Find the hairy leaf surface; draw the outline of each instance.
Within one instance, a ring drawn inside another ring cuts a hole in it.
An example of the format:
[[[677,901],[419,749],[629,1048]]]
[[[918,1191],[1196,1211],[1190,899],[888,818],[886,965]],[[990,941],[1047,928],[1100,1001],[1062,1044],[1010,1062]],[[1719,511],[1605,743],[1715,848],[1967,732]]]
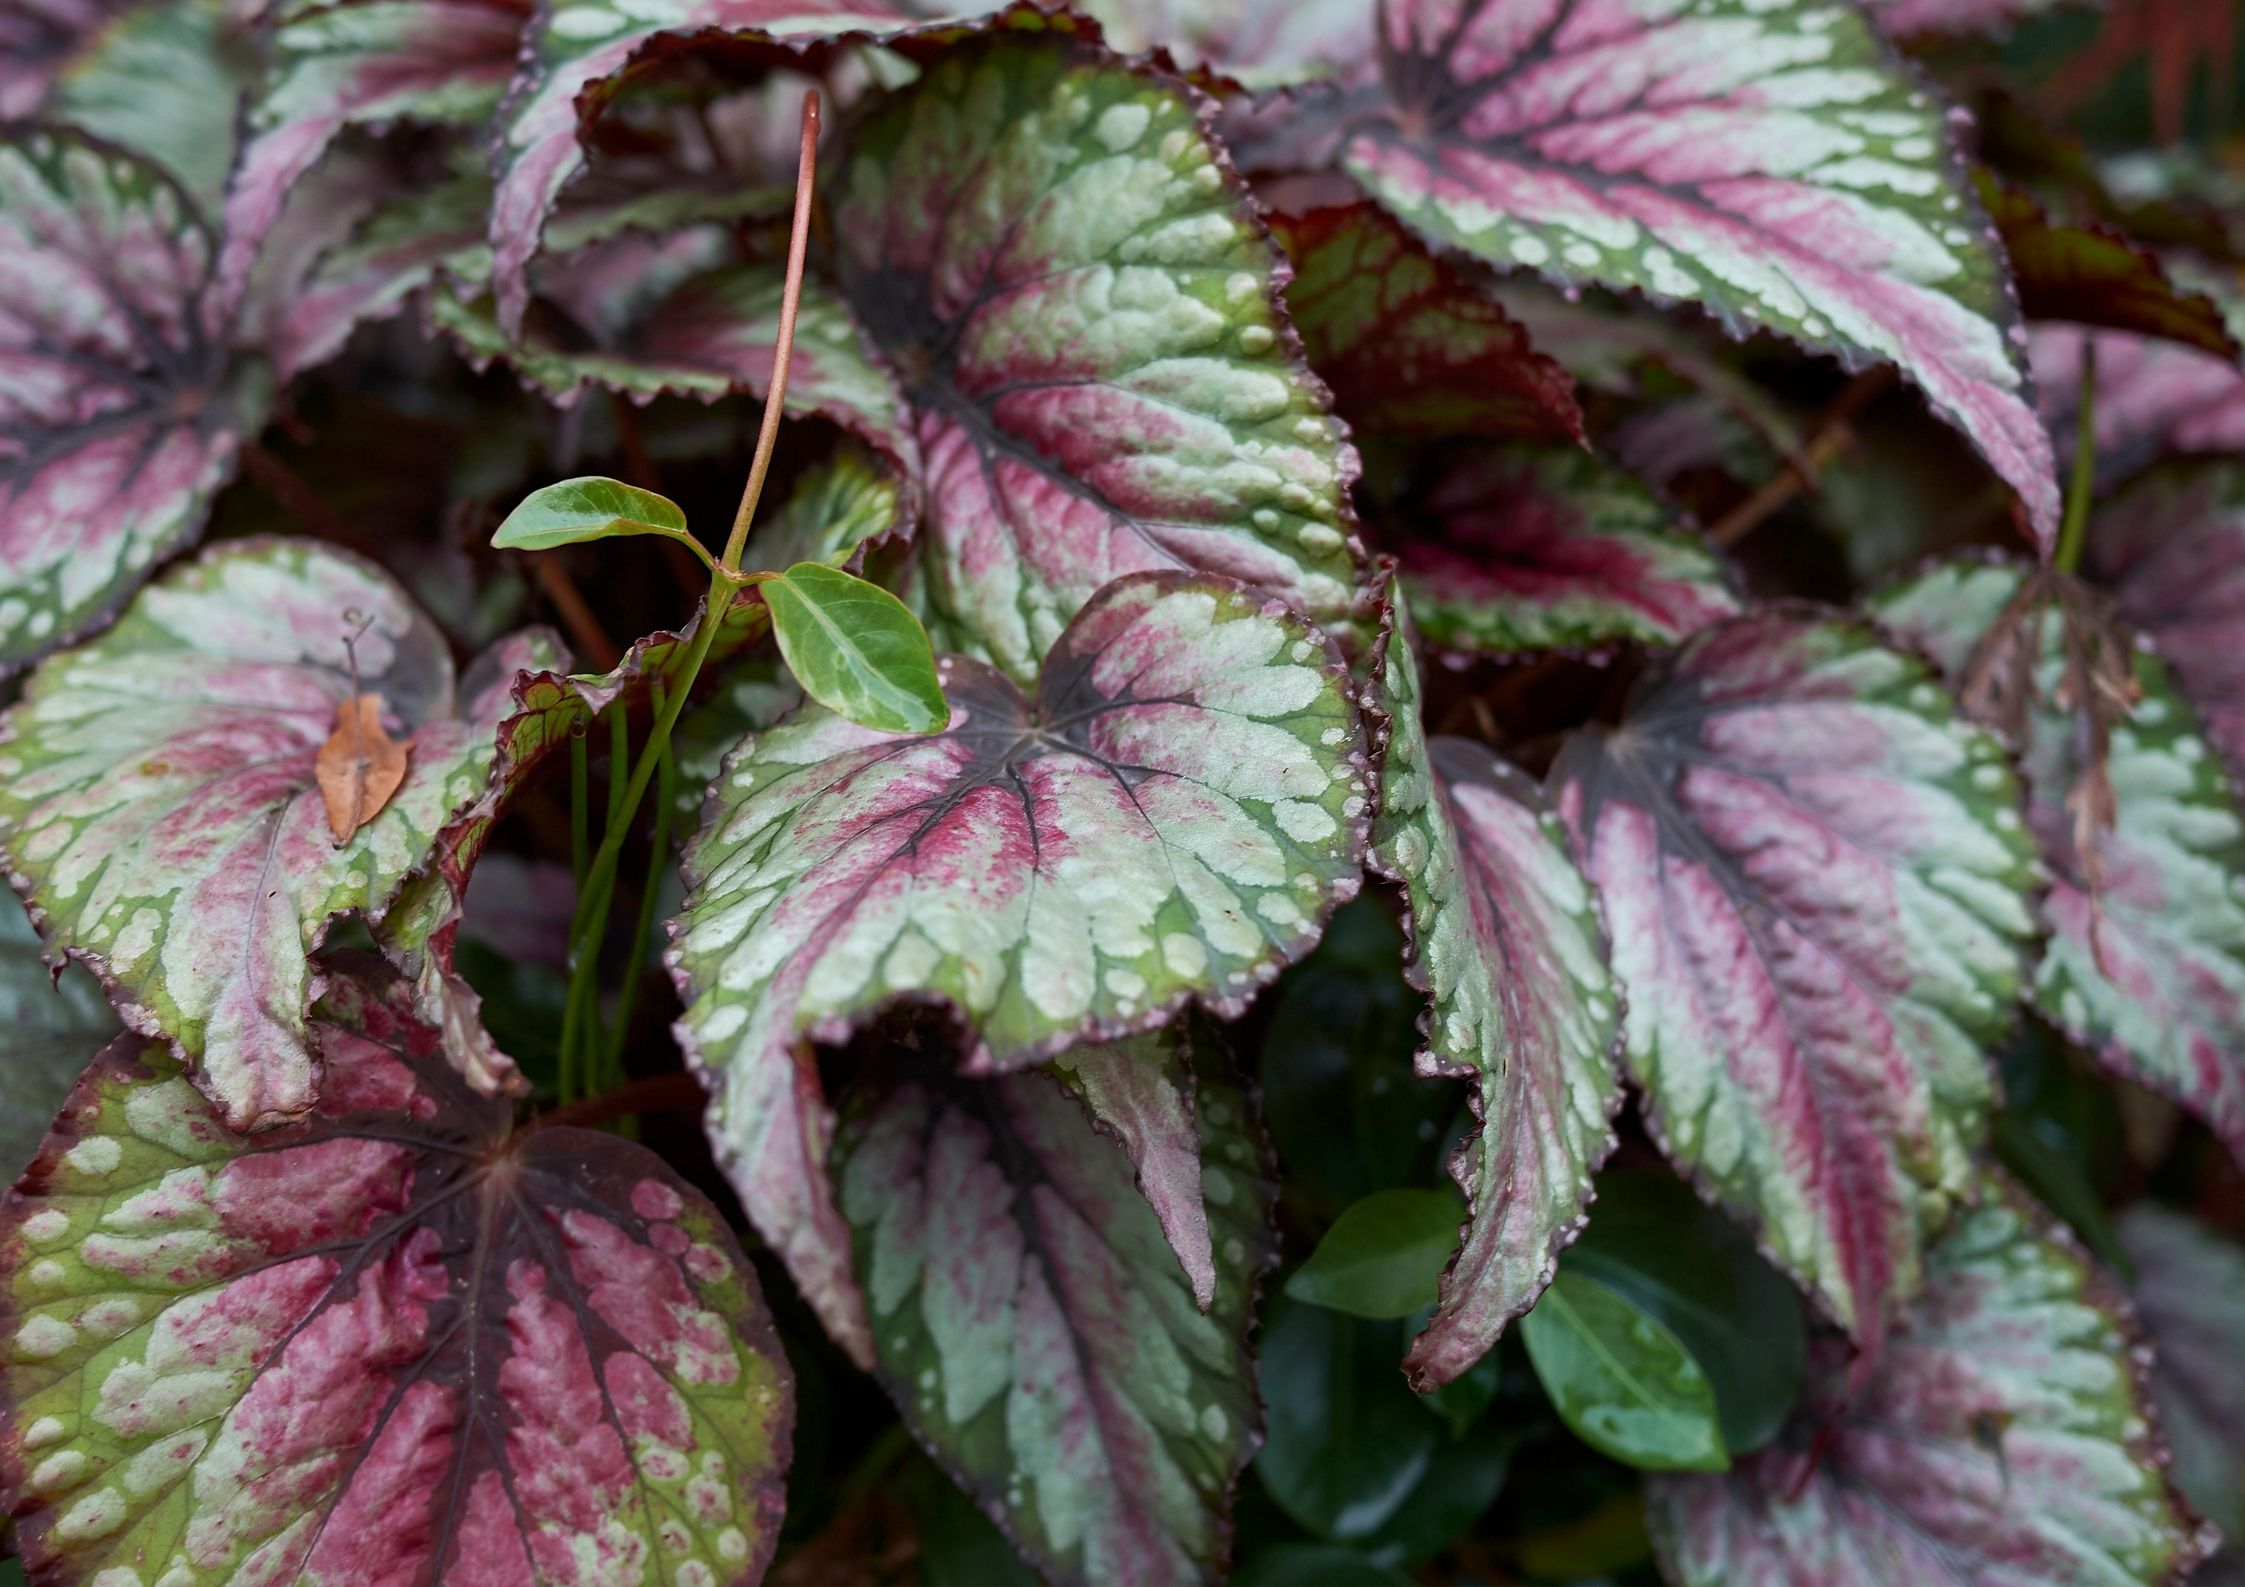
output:
[[[157,560],[199,533],[211,497],[230,475],[243,436],[261,421],[265,397],[255,376],[234,370],[225,348],[226,305],[208,291],[215,256],[212,236],[174,180],[138,158],[63,129],[0,128],[0,298],[9,308],[0,326],[0,670],[10,670],[100,624]]]
[[[70,968],[59,981],[42,958],[38,936],[27,915],[10,900],[0,898],[0,1186],[10,1183],[36,1152],[48,1126],[90,1058],[118,1032],[118,1022],[95,980],[82,969]]]
[[[971,1027],[973,1070],[1015,1069],[1085,1040],[1106,1040],[1159,1024],[1190,998],[1228,1017],[1315,940],[1327,912],[1356,891],[1370,792],[1349,678],[1325,640],[1283,607],[1212,575],[1152,574],[1115,581],[1082,612],[1052,651],[1033,702],[987,665],[949,656],[942,664],[951,725],[932,737],[877,734],[808,705],[730,758],[685,864],[690,898],[672,927],[671,967],[687,1009],[677,1033],[717,1092],[708,1129],[750,1215],[846,1346],[870,1347],[822,1162],[832,1120],[803,1038],[832,1039],[899,999],[947,1003]]]
[[[1462,266],[1433,252],[1369,201],[1272,217],[1273,230],[1294,269],[1284,297],[1312,367],[1332,387],[1336,409],[1359,435],[1584,442],[1586,434],[1571,375],[1555,361],[1531,348],[1527,333]]]
[[[1276,307],[1281,262],[1221,149],[1204,129],[1199,98],[1169,79],[1104,63],[1066,45],[1005,40],[944,55],[916,84],[874,109],[829,183],[844,289],[904,382],[924,465],[932,600],[972,648],[1024,682],[1074,614],[1109,579],[1151,569],[1204,568],[1269,588],[1320,619],[1346,605],[1357,566],[1346,490],[1357,464]]]
[[[1563,285],[1594,283],[1702,305],[1735,332],[1767,328],[1853,365],[1894,362],[2023,498],[2038,537],[2054,536],[2059,513],[2049,442],[2035,416],[2015,339],[2016,317],[1996,243],[1951,147],[1947,117],[1855,9],[1839,0],[1715,0],[1686,7],[1649,0],[1400,0],[1385,7],[1376,66],[1369,57],[1348,92],[1294,107],[1250,158],[1259,164],[1335,163],[1420,233],[1501,266],[1538,270]]]
[[[1741,609],[1733,577],[1721,555],[1678,520],[1679,514],[1628,473],[1588,452],[1521,446],[1483,446],[1456,453],[1437,465],[1430,480],[1392,513],[1397,531],[1389,536],[1422,633],[1433,646],[1449,652],[1503,654],[1547,648],[1592,648],[1630,639],[1671,644]]]
[[[1926,1290],[1869,1374],[1851,1387],[1847,1346],[1829,1338],[1816,1348],[1807,1405],[1780,1442],[1723,1476],[1657,1478],[1650,1487],[1648,1520],[1668,1578],[1684,1587],[1895,1587],[1901,1583],[1968,1581],[1980,1587],[2040,1587],[2049,1583],[2159,1584],[2182,1581],[2205,1547],[2170,1494],[2136,1370],[2133,1322],[2108,1279],[2069,1237],[2040,1228],[1996,1189],[1928,1253]]]
[[[1765,1245],[1863,1345],[1873,1345],[1921,1282],[1922,1242],[1971,1191],[1993,1091],[1984,1047],[2009,1028],[2032,924],[2035,848],[2019,816],[2020,786],[1996,740],[1968,723],[1927,665],[1881,645],[1864,625],[1775,607],[1708,629],[1638,690],[1619,728],[1577,736],[1554,769],[1557,803],[1577,834],[1613,930],[1614,966],[1629,994],[1625,1054],[1663,1148],[1704,1192],[1754,1223]]]
[[[2245,1249],[2195,1218],[2146,1201],[2129,1208],[2117,1221],[2117,1235],[2136,1272],[2133,1299],[2154,1346],[2151,1391],[2174,1456],[2174,1482],[2193,1506],[2233,1539],[2245,1532]]]
[[[2077,713],[2054,703],[2065,680],[2068,642],[2061,613],[2047,606],[2029,620],[2021,643],[2035,688],[2021,761],[2031,796],[2027,818],[2053,873],[2041,910],[2051,936],[2033,985],[2036,1006],[2121,1073],[2180,1102],[2207,1122],[2232,1151],[2245,1158],[2245,826],[2233,788],[2194,715],[2154,655],[2137,652],[2133,677],[2142,699],[2110,729],[2107,771],[2113,798],[2112,825],[2088,828],[2095,853],[2085,853],[2076,816],[2092,754]],[[2005,564],[1958,562],[1936,567],[1879,597],[1880,618],[1934,656],[1955,677],[1971,666],[1979,643],[2019,591],[2026,570]]]
[[[1061,1583],[1217,1582],[1228,1554],[1230,1490],[1261,1435],[1248,1347],[1257,1282],[1277,1256],[1270,1220],[1275,1188],[1244,1089],[1205,1059],[1198,1066],[1198,1158],[1215,1253],[1213,1300],[1205,1315],[1134,1181],[1131,1160],[1052,1077],[1038,1071],[988,1080],[912,1079],[894,1083],[851,1115],[838,1134],[834,1156],[859,1279],[870,1301],[879,1375],[917,1434],[1048,1577]]]
[[[1400,622],[1384,661],[1382,708],[1390,717],[1372,864],[1406,889],[1412,937],[1410,977],[1429,994],[1419,1072],[1472,1078],[1478,1130],[1450,1165],[1471,1206],[1471,1220],[1443,1282],[1440,1303],[1404,1363],[1421,1392],[1452,1380],[1486,1353],[1508,1321],[1528,1309],[1550,1280],[1557,1251],[1578,1233],[1594,1170],[1613,1144],[1609,1120],[1621,1098],[1613,1057],[1622,1015],[1597,901],[1574,862],[1563,831],[1528,777],[1469,740],[1427,738],[1420,720],[1418,666]]]
[[[101,974],[131,1029],[171,1043],[235,1128],[302,1114],[318,1094],[318,1062],[304,1020],[325,979],[308,957],[338,915],[357,910],[379,920],[408,874],[431,859],[447,820],[482,795],[517,668],[550,665],[555,647],[537,632],[502,641],[460,683],[441,633],[384,574],[345,552],[308,542],[227,543],[151,585],[102,638],[44,663],[0,726],[0,855],[53,945]],[[378,693],[392,737],[411,740],[405,781],[376,817],[343,843],[332,838],[315,768],[346,696]]]
[[[511,1105],[468,1092],[432,1032],[410,1021],[398,983],[339,979],[313,1026],[328,1080],[317,1111],[276,1132],[238,1137],[162,1051],[125,1037],[93,1063],[21,1188],[0,1207],[0,1481],[33,1569],[45,1579],[95,1579],[125,1567],[175,1581],[484,1582],[672,1580],[752,1584],[776,1545],[793,1411],[792,1382],[750,1269],[716,1209],[652,1154],[615,1136],[559,1127],[514,1135]]]

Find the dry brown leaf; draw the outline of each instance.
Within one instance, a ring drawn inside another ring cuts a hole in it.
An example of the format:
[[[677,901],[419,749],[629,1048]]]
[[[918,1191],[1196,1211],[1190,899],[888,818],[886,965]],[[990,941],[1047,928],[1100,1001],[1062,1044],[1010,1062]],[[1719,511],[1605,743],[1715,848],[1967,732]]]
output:
[[[403,783],[411,744],[392,741],[381,723],[382,697],[377,693],[360,693],[338,703],[336,727],[316,757],[315,771],[335,841],[340,846],[379,814]]]

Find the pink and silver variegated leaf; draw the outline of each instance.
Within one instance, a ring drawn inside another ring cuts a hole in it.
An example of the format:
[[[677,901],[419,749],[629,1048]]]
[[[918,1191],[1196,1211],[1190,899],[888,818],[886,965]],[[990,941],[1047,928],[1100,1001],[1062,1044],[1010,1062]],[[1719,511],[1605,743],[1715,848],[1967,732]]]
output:
[[[1615,968],[1628,992],[1625,1056],[1658,1141],[1703,1193],[1756,1226],[1765,1249],[1866,1349],[1875,1345],[1922,1282],[1924,1242],[1971,1193],[1994,1090],[1985,1048],[2011,1027],[2034,926],[2035,848],[2020,815],[2020,785],[2000,744],[1966,719],[1927,663],[1884,646],[1865,625],[1812,611],[1770,607],[1706,630],[1639,688],[1619,727],[1578,735],[1553,769],[1556,796],[1605,904]]]
[[[2173,1496],[2139,1368],[2141,1348],[2133,1318],[2111,1280],[2066,1233],[2042,1226],[2014,1194],[1994,1185],[1928,1253],[1926,1289],[1868,1373],[1835,1338],[1814,1347],[1803,1407],[1776,1443],[1722,1475],[1654,1477],[1648,1487],[1648,1521],[1667,1579],[1682,1587],[1907,1587],[1940,1581],[1995,1587],[2179,1587],[2210,1542]]]
[[[1865,0],[1865,9],[1888,32],[1898,38],[1965,35],[1998,36],[2006,34],[2023,21],[2063,8],[2082,10],[2101,9],[2104,0]]]
[[[319,1066],[304,1020],[325,979],[310,957],[337,916],[356,911],[379,921],[408,876],[433,858],[447,823],[483,795],[518,669],[551,665],[556,646],[536,632],[501,641],[458,683],[445,639],[385,574],[349,554],[311,542],[245,541],[218,547],[148,587],[104,636],[43,663],[0,725],[0,857],[55,952],[84,962],[103,979],[131,1030],[170,1043],[237,1129],[303,1114],[318,1096]],[[376,692],[391,737],[410,744],[405,780],[377,815],[342,843],[333,838],[314,763],[353,692]]]
[[[2063,447],[2071,448],[2077,430],[2083,354],[2093,346],[2097,372],[2092,428],[2101,470],[2117,476],[2169,454],[2233,454],[2245,452],[2245,374],[2236,361],[2169,341],[2117,331],[2095,331],[2065,324],[2042,324],[2031,329],[2030,351],[2045,419]],[[2245,304],[2224,304],[2233,332],[2245,317]]]
[[[875,40],[933,21],[909,0],[577,0],[570,4],[539,7],[524,44],[520,69],[499,113],[494,155],[497,184],[490,224],[497,320],[509,338],[520,331],[529,300],[527,269],[540,248],[544,227],[562,190],[584,170],[583,130],[602,105],[614,97],[635,61],[667,43],[688,47],[700,36],[769,40],[793,53],[850,40]],[[975,16],[991,7],[967,5],[947,15]]]
[[[2110,828],[2092,828],[2097,855],[2080,852],[2075,805],[2088,769],[2088,740],[2074,712],[2054,705],[2067,676],[2063,614],[2047,606],[2030,619],[2025,642],[2036,694],[2022,749],[2030,825],[2052,872],[2041,910],[2050,936],[2032,987],[2036,1006],[2118,1072],[2185,1105],[2245,1160],[2245,814],[2198,720],[2154,654],[2139,650],[2133,658],[2140,699],[2130,714],[2110,727],[2107,769],[2114,805]],[[1939,565],[1878,597],[1879,619],[1932,654],[1953,677],[1962,676],[1981,640],[2019,592],[2026,570],[2002,563],[1962,561]]]
[[[2022,497],[2038,539],[2054,537],[2059,514],[2050,443],[2034,413],[2003,256],[1953,149],[1950,117],[1847,0],[1396,0],[1383,8],[1380,46],[1345,92],[1303,100],[1244,156],[1257,167],[1335,163],[1421,234],[1505,268],[1536,269],[1566,287],[1593,283],[1701,305],[1732,331],[1771,330],[1854,366],[1896,364]]]
[[[439,126],[474,126],[492,115],[512,75],[520,38],[533,10],[528,0],[294,0],[285,3],[265,34],[270,58],[265,85],[248,113],[249,138],[229,186],[225,210],[226,253],[220,270],[229,281],[242,279],[298,181],[312,169],[337,135],[352,126],[383,127],[407,122]]]
[[[1392,546],[1421,631],[1431,646],[1452,653],[1505,654],[1549,648],[1590,649],[1626,640],[1671,644],[1741,610],[1736,581],[1726,561],[1644,484],[1613,464],[1585,451],[1513,444],[1460,450],[1430,467],[1430,479],[1393,513]]]
[[[258,78],[258,50],[239,13],[239,0],[172,0],[168,3],[133,5],[110,22],[57,78],[39,116],[49,124],[69,126],[134,152],[172,175],[207,215],[217,215],[235,159],[242,107]]]
[[[2173,1456],[2173,1480],[2188,1501],[2233,1540],[2245,1532],[2245,1247],[2194,1217],[2146,1201],[2127,1209],[2114,1228],[2134,1270],[2133,1299],[2155,1350],[2151,1379],[2153,1395]]]
[[[1189,999],[1229,1017],[1318,938],[1326,914],[1358,889],[1371,780],[1350,680],[1329,642],[1282,605],[1216,576],[1168,573],[1118,579],[1097,596],[1055,644],[1033,702],[990,666],[953,656],[941,663],[953,720],[941,734],[905,737],[862,729],[810,704],[730,757],[684,865],[690,891],[667,957],[686,1007],[677,1035],[717,1092],[707,1126],[749,1213],[839,1340],[868,1360],[872,1349],[823,1162],[832,1121],[805,1038],[836,1039],[890,1003],[927,1000],[953,1008],[972,1033],[970,1070],[1002,1071],[1161,1024]]]
[[[743,552],[742,567],[761,570],[784,569],[803,561],[816,561],[853,571],[861,569],[867,554],[907,526],[907,497],[898,479],[861,448],[846,446],[803,476],[784,502],[754,529]]]
[[[928,1077],[901,1080],[853,1112],[836,1139],[836,1171],[853,1234],[856,1271],[871,1301],[879,1374],[917,1436],[1052,1583],[1214,1583],[1224,1576],[1232,1485],[1261,1437],[1253,1364],[1246,1346],[1258,1280],[1274,1261],[1272,1172],[1243,1088],[1201,1060],[1197,1151],[1215,1252],[1212,1300],[1204,1314],[1137,1187],[1128,1156],[1048,1074],[1034,1072],[979,1081]]]
[[[1566,835],[1533,781],[1482,746],[1464,739],[1427,738],[1421,723],[1418,673],[1398,595],[1398,621],[1383,663],[1381,708],[1390,718],[1371,864],[1404,888],[1412,937],[1409,976],[1428,995],[1419,1072],[1469,1078],[1479,1127],[1450,1165],[1473,1210],[1461,1244],[1442,1280],[1439,1304],[1403,1364],[1421,1393],[1451,1381],[1487,1353],[1507,1323],[1528,1309],[1551,1280],[1558,1250],[1580,1231],[1594,1171],[1614,1143],[1610,1120],[1622,1097],[1614,1058],[1620,1037],[1622,992],[1608,966],[1608,943],[1595,896],[1570,854]]]
[[[283,1129],[237,1136],[160,1048],[123,1038],[92,1064],[22,1185],[0,1207],[0,1490],[38,1580],[121,1580],[121,1569],[180,1584],[262,1581],[376,1584],[756,1582],[777,1541],[793,1415],[793,1384],[750,1268],[715,1208],[651,1153],[616,1136],[564,1127],[513,1132],[513,1106],[471,1094],[394,982],[341,977],[312,1027],[329,1077],[317,1111]]]
[[[0,672],[11,670],[101,624],[158,560],[200,532],[211,498],[231,475],[242,438],[260,424],[267,397],[256,373],[234,368],[226,350],[224,314],[207,291],[215,244],[191,202],[169,177],[132,155],[65,130],[24,127],[0,130],[0,393]]]
[[[118,1021],[93,977],[73,966],[59,980],[43,958],[37,932],[22,909],[11,899],[0,898],[0,1185],[11,1183],[37,1150],[50,1122],[88,1061],[118,1033]]]
[[[2180,460],[2140,476],[2098,508],[2089,528],[2085,562],[2091,575],[2112,591],[2120,616],[2151,641],[2222,756],[2234,787],[2245,786],[2245,462]]]
[[[1183,66],[1253,88],[1264,89],[1330,77],[1363,58],[1372,45],[1372,7],[1363,0],[1088,0],[1075,8],[1097,21],[1110,47],[1134,55],[1161,49]]]
[[[1531,347],[1526,331],[1508,317],[1491,292],[1453,260],[1439,257],[1374,205],[1360,202],[1272,216],[1272,229],[1294,268],[1284,297],[1312,368],[1332,387],[1336,409],[1358,435],[1585,442],[1585,425],[1568,371]]]
[[[1075,612],[1110,578],[1155,569],[1205,569],[1266,587],[1322,621],[1351,600],[1359,564],[1347,494],[1357,462],[1275,301],[1285,270],[1243,186],[1204,124],[1206,103],[1172,78],[1119,66],[1070,44],[1004,38],[941,56],[916,83],[872,110],[828,185],[845,292],[905,383],[924,463],[931,603],[972,650],[1024,683]]]
[[[1051,1072],[1076,1099],[1098,1127],[1120,1143],[1133,1168],[1136,1185],[1153,1212],[1186,1275],[1195,1303],[1206,1312],[1214,1302],[1217,1272],[1204,1192],[1191,1051],[1180,1023],[1159,1031],[1071,1048],[1054,1059]]]
[[[30,119],[38,112],[51,90],[54,80],[111,20],[130,7],[134,0],[30,0],[0,8],[0,120]]]

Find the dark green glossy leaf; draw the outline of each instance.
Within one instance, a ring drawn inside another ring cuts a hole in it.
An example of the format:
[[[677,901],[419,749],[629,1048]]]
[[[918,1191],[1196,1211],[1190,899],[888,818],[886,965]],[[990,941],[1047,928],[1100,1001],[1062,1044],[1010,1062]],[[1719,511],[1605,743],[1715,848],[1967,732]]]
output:
[[[1530,1360],[1561,1418],[1587,1444],[1620,1462],[1646,1470],[1724,1470],[1728,1466],[1712,1383],[1676,1335],[1657,1318],[1628,1297],[1580,1273],[1563,1270],[1522,1324]]]
[[[1471,1531],[1500,1494],[1523,1436],[1518,1429],[1502,1426],[1493,1419],[1474,1424],[1462,1434],[1454,1434],[1439,1447],[1427,1471],[1396,1512],[1360,1546],[1382,1563],[1415,1566],[1433,1558]]]
[[[1437,1190],[1399,1188],[1377,1192],[1351,1205],[1329,1229],[1305,1263],[1289,1279],[1285,1290],[1291,1298],[1370,1319],[1393,1319],[1411,1315],[1435,1302],[1440,1278],[1457,1244],[1464,1212],[1454,1194]]]
[[[1421,1395],[1422,1404],[1442,1418],[1454,1437],[1461,1437],[1495,1399],[1503,1378],[1502,1356],[1493,1349],[1456,1377],[1436,1388]],[[1409,1331],[1415,1336],[1424,1329],[1424,1315],[1415,1319]]]
[[[1561,1258],[1561,1270],[1581,1273],[1624,1295],[1657,1318],[1683,1343],[1714,1386],[1726,1449],[1738,1455],[1759,1448],[1775,1435],[1799,1398],[1808,1336],[1798,1293],[1757,1253],[1745,1231],[1705,1205],[1681,1182],[1655,1173],[1621,1172],[1601,1177],[1585,1235]]]
[[[2133,1278],[2132,1264],[2116,1235],[2080,1158],[2070,1151],[2064,1137],[2038,1121],[2008,1111],[1997,1116],[1992,1138],[1999,1162],[2047,1208],[2070,1226],[2100,1259],[2126,1280]]]
[[[1408,1587],[1412,1579],[1391,1568],[1379,1564],[1354,1549],[1315,1543],[1290,1543],[1268,1548],[1243,1564],[1233,1579],[1233,1587],[1391,1587]]]
[[[494,548],[540,551],[582,542],[632,535],[656,535],[682,541],[708,560],[707,552],[689,531],[684,510],[667,498],[606,477],[590,476],[561,481],[533,492],[505,518],[491,539]]]
[[[1278,1507],[1305,1529],[1338,1542],[1368,1539],[1400,1509],[1429,1468],[1443,1439],[1440,1425],[1415,1402],[1397,1367],[1401,1341],[1393,1325],[1360,1321],[1323,1308],[1281,1301],[1261,1349],[1260,1383],[1267,1410],[1266,1440],[1254,1468]]]
[[[942,727],[949,718],[928,634],[906,606],[886,590],[821,562],[801,562],[761,585],[781,651],[804,690],[821,704],[858,725],[891,732],[926,733]]]

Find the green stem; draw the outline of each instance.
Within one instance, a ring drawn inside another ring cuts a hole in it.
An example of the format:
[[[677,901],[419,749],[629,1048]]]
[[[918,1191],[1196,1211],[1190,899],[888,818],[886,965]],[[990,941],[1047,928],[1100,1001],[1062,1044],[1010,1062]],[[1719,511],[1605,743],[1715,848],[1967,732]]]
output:
[[[2058,572],[2069,575],[2076,573],[2084,549],[2095,475],[2094,415],[2096,391],[2095,340],[2085,337],[2082,348],[2079,410],[2077,414],[2077,440],[2063,522],[2053,564]]]
[[[629,712],[619,703],[610,707],[611,735],[611,749],[607,780],[607,823],[612,826],[618,820],[623,777],[630,758],[628,732]]]
[[[618,1010],[608,1045],[606,1068],[612,1084],[621,1082],[625,1048],[651,940],[660,878],[667,858],[677,785],[675,760],[666,741],[659,758],[651,848],[652,860],[642,893],[621,988]],[[659,687],[656,700],[658,711],[662,703]]]
[[[573,875],[577,889],[581,894],[589,860],[589,751],[584,732],[571,731],[571,830]]]

